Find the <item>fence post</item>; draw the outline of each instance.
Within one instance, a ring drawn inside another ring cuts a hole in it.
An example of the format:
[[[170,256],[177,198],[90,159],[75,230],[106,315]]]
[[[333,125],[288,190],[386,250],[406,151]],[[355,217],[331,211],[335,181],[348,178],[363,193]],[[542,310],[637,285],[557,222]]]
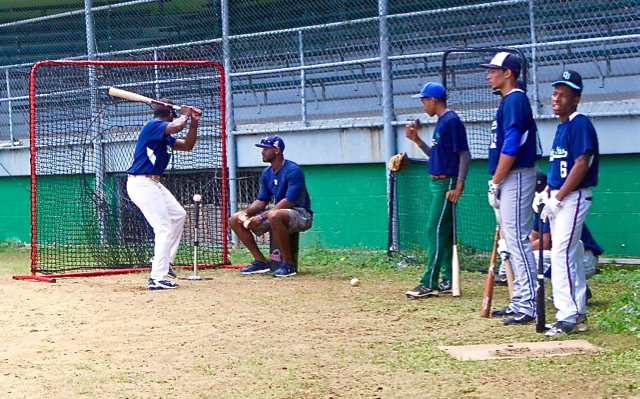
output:
[[[529,0],[529,7],[530,29],[531,53],[531,71],[533,90],[533,112],[534,116],[539,116],[539,96],[538,92],[537,69],[537,39],[535,23],[535,9],[534,4],[535,0]]]
[[[389,58],[390,52],[390,44],[387,15],[388,17],[388,0],[378,0],[379,12],[379,26],[381,70],[382,98],[383,112],[383,148],[382,153],[384,158],[386,179],[387,183],[387,193],[388,201],[391,201],[392,192],[392,181],[390,177],[390,171],[387,166],[387,161],[396,153],[396,136],[393,121],[395,120],[393,100],[393,91],[391,63]],[[395,231],[393,231],[391,236],[395,236]],[[388,215],[389,219],[392,216]]]
[[[304,68],[305,64],[304,51],[304,42],[303,31],[299,29],[298,33],[299,53],[301,70],[300,71],[300,85],[301,107],[301,113],[302,121],[305,126],[308,126],[307,116],[306,93],[306,72]]]
[[[380,47],[381,69],[382,98],[383,112],[383,155],[386,162],[396,151],[396,143],[395,130],[393,124],[395,118],[394,114],[393,95],[393,87],[391,66],[391,62],[389,58],[390,52],[390,43],[388,25],[388,0],[378,0],[379,10],[379,25]]]
[[[8,102],[8,118],[9,130],[10,134],[11,146],[14,146],[15,140],[14,135],[13,124],[12,107],[12,103],[11,99],[12,97],[11,92],[10,77],[9,68],[5,69],[6,85],[7,94]]]
[[[231,74],[232,65],[231,62],[231,53],[229,41],[229,0],[222,0],[221,5],[222,33],[223,65],[225,73],[225,91],[227,142],[227,153],[229,184],[229,207],[231,215],[238,211],[237,161],[236,152],[235,127],[233,107],[233,90]],[[232,241],[235,247],[238,243],[238,237],[232,232]]]
[[[99,94],[96,79],[96,72],[94,66],[88,66],[88,81],[90,93],[90,104],[92,119],[91,131],[94,150],[94,155],[96,168],[95,173],[95,190],[98,203],[101,203],[106,200],[104,196],[104,186],[105,172],[103,158],[103,150],[100,121],[101,118],[98,106],[98,98]],[[94,60],[96,56],[96,46],[94,24],[92,5],[92,0],[84,0],[85,27],[87,54],[89,60]],[[106,239],[106,217],[102,206],[97,206],[96,208],[98,219],[100,242],[103,243]]]

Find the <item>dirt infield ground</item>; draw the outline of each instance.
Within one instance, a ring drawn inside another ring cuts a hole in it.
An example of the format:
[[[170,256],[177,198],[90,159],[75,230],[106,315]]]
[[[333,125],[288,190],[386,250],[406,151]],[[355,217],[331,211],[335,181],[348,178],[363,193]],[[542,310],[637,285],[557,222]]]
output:
[[[181,287],[173,291],[146,291],[146,274],[59,280],[56,284],[12,280],[9,271],[0,274],[0,322],[2,369],[0,375],[0,398],[445,398],[596,398],[633,397],[637,392],[637,363],[624,355],[630,346],[637,346],[636,336],[601,336],[596,332],[579,335],[604,348],[597,354],[548,359],[532,358],[478,362],[458,362],[436,349],[437,345],[533,341],[542,339],[531,326],[505,327],[496,319],[480,319],[477,311],[482,283],[475,274],[463,274],[464,296],[456,300],[444,297],[412,302],[403,297],[408,281],[385,274],[363,274],[361,287],[350,287],[347,276],[336,273],[314,273],[312,268],[295,278],[282,280],[266,276],[241,276],[236,270],[214,270],[205,272],[214,279],[203,281],[180,281]]]

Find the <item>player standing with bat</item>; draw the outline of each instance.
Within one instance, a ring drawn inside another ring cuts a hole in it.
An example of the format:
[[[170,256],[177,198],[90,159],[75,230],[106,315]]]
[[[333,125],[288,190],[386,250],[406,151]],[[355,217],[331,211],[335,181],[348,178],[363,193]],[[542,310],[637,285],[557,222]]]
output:
[[[139,208],[153,229],[155,236],[154,254],[148,286],[149,290],[175,289],[178,285],[167,280],[168,273],[175,276],[170,267],[177,253],[187,213],[172,194],[159,182],[169,162],[171,155],[168,149],[176,151],[192,151],[197,138],[197,129],[201,114],[193,111],[193,107],[182,107],[185,113],[179,117],[173,108],[162,105],[154,104],[154,118],[143,126],[135,147],[133,164],[128,171],[127,191],[131,199]],[[183,140],[171,136],[183,130],[190,118],[189,134]],[[164,98],[160,102],[172,104],[172,100]]]
[[[541,157],[538,144],[537,128],[529,101],[523,90],[519,89],[517,81],[521,67],[521,60],[517,55],[506,52],[500,52],[494,56],[490,63],[480,65],[489,70],[487,77],[490,88],[501,91],[502,99],[492,126],[492,138],[489,150],[489,172],[493,177],[489,182],[488,199],[491,206],[499,211],[501,231],[506,242],[507,250],[510,254],[514,277],[513,292],[510,303],[507,307],[493,311],[492,316],[505,316],[504,325],[531,323],[535,320],[535,289],[536,265],[528,235],[532,226],[531,205],[533,200],[536,178],[535,161]]]
[[[424,111],[430,116],[439,116],[433,131],[431,145],[424,143],[418,135],[418,121],[411,122],[406,126],[405,133],[406,137],[417,145],[429,159],[429,181],[432,198],[427,226],[428,240],[427,244],[428,254],[427,266],[418,286],[406,293],[407,297],[414,299],[430,296],[436,296],[440,293],[449,293],[453,291],[452,282],[453,234],[452,205],[457,202],[462,193],[469,165],[470,156],[465,127],[457,114],[447,108],[446,89],[438,83],[430,82],[425,84],[420,93],[411,97],[421,99]],[[442,280],[438,285],[438,278],[442,274]]]
[[[559,116],[560,122],[556,131],[551,152],[547,191],[550,191],[541,215],[542,219],[550,221],[553,244],[551,252],[551,274],[554,305],[558,311],[556,315],[556,321],[545,334],[551,337],[588,329],[586,318],[587,285],[586,276],[579,243],[585,219],[589,211],[593,196],[591,188],[597,185],[599,162],[599,144],[595,129],[588,117],[577,112],[577,108],[583,88],[581,76],[576,71],[565,70],[559,79],[552,83],[553,89],[551,103],[554,114]]]

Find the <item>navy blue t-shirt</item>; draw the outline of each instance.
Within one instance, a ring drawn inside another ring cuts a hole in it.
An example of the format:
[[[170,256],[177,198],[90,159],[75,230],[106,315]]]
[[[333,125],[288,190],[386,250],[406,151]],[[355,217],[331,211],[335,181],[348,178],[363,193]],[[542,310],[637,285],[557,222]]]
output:
[[[489,172],[492,176],[496,170],[501,153],[517,157],[511,169],[534,167],[536,160],[541,159],[541,150],[539,146],[537,128],[529,101],[525,93],[519,89],[514,89],[502,99],[495,119],[492,124],[492,136],[489,151]],[[507,137],[512,128],[516,128],[521,133],[517,136]]]
[[[301,167],[294,162],[285,160],[281,168],[276,173],[271,166],[264,169],[261,175],[260,182],[260,187],[257,199],[269,203],[273,197],[276,204],[285,198],[289,201],[295,204],[295,207],[301,207],[311,212],[310,203],[310,198],[306,186],[305,177]]]
[[[590,160],[590,164],[587,173],[576,189],[597,186],[599,162],[599,147],[597,135],[594,127],[588,117],[576,112],[569,116],[567,121],[558,125],[554,139],[550,157],[550,164],[548,176],[548,184],[550,188],[556,190],[561,188],[574,165],[577,158],[589,151],[593,154]]]
[[[431,175],[438,175],[457,176],[459,172],[459,152],[464,151],[469,151],[466,132],[465,128],[459,117],[454,111],[448,110],[439,117],[433,133],[428,168]]]
[[[167,148],[172,148],[177,139],[169,134],[165,134],[166,127],[170,123],[155,119],[146,123],[143,127],[139,135],[134,152],[134,162],[127,172],[129,174],[139,175],[144,174],[162,175],[168,165],[171,155]]]

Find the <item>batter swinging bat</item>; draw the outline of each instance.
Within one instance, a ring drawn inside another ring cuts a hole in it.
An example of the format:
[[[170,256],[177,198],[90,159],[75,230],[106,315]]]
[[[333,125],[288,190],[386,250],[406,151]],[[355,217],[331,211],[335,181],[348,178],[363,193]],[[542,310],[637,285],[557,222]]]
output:
[[[453,244],[452,267],[452,295],[456,297],[461,295],[460,284],[460,268],[458,252],[457,243],[456,215],[456,204],[454,203],[452,204],[453,234]]]
[[[171,108],[177,112],[183,114],[190,114],[192,111],[198,114],[202,114],[202,110],[194,107],[186,106],[180,106],[166,103],[125,90],[119,89],[115,87],[110,87],[107,93],[111,96],[120,98],[135,102],[140,102],[145,103],[151,105],[159,105]]]
[[[542,217],[539,217],[538,231],[540,232],[539,237],[539,255],[537,271],[537,281],[538,283],[536,293],[536,333],[545,333],[545,296],[544,279],[543,250],[544,246],[543,235],[544,237],[543,228],[543,223]],[[539,207],[539,215],[541,215],[544,207],[544,202]]]
[[[496,224],[496,230],[494,236],[493,246],[490,261],[490,265],[488,271],[484,289],[482,299],[480,314],[483,317],[490,317],[491,313],[491,306],[493,294],[493,290],[495,275],[497,252],[497,245],[500,235],[500,225]]]

